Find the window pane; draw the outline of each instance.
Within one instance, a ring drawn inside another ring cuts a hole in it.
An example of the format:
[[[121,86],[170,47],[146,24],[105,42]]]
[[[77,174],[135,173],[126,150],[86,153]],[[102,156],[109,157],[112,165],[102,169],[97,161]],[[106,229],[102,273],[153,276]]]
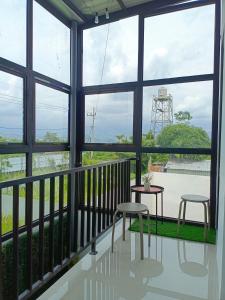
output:
[[[26,0],[1,0],[0,3],[0,56],[4,58],[19,64],[24,65],[26,64]]]
[[[150,17],[145,19],[144,72],[144,79],[154,79],[202,74],[207,73],[213,73],[214,38],[214,29],[215,5],[209,5],[202,7],[196,8]]]
[[[65,151],[61,152],[49,152],[37,153],[33,154],[33,175],[38,175],[50,173],[62,170],[68,169],[69,167],[69,153],[68,151]]]
[[[96,85],[109,83],[128,82],[137,80],[137,69],[138,47],[138,17],[132,17],[119,21],[89,29],[84,31],[83,42],[83,59],[84,65],[83,76],[84,85]]]
[[[70,85],[70,30],[63,24],[46,10],[34,1],[34,44],[33,48],[34,54],[34,70],[44,74],[55,79],[63,82]]]
[[[160,154],[142,154],[142,177],[150,172],[152,175],[152,180],[151,184],[156,185],[164,186],[164,216],[176,218],[178,217],[179,206],[182,194],[196,194],[205,196],[209,198],[210,196],[210,178],[211,160],[210,156],[204,155]],[[194,203],[187,203],[186,219],[188,220],[204,222],[204,211],[202,205]],[[150,213],[155,214],[155,196],[143,195],[141,201],[150,208]],[[158,213],[161,214],[161,201],[158,200]],[[133,196],[133,202],[134,200],[134,194]]]
[[[0,156],[0,182],[8,180],[11,180],[25,177],[26,165],[26,159],[25,154],[3,154],[1,155]]]
[[[85,96],[85,142],[88,143],[123,143],[121,144],[133,143],[133,92],[124,92],[120,93],[110,94],[88,95]]]
[[[23,79],[19,77],[0,71],[0,143],[8,143],[12,142],[21,143],[23,140]]]
[[[68,94],[62,92],[36,83],[36,140],[39,142],[53,143],[57,143],[68,142],[68,116],[69,98]]]
[[[213,85],[211,81],[204,82],[177,84],[173,84],[162,87],[163,86],[154,86],[144,88],[143,99],[143,135],[142,142],[143,146],[152,146],[186,148],[210,148],[211,144],[212,112],[212,107]]]
[[[136,156],[136,154],[131,152],[103,152],[96,151],[92,152],[82,152],[82,166],[89,165],[94,165],[110,161],[113,161],[122,159],[126,159],[135,158]],[[136,162],[135,160],[131,160],[130,163],[130,172],[131,180],[133,180],[135,179],[136,171]]]

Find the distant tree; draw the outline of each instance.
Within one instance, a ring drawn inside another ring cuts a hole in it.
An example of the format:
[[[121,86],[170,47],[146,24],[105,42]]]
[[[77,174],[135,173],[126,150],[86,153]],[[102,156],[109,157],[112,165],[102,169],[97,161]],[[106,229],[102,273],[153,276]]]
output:
[[[5,143],[6,141],[6,139],[4,137],[0,136],[0,143]]]
[[[191,125],[180,123],[182,124],[176,124],[170,125],[164,128],[160,133],[157,138],[157,144],[161,147],[170,147],[175,148],[173,147],[182,148],[209,148],[210,146],[210,141],[209,137],[207,133],[204,129],[198,127],[190,126]]]
[[[120,144],[128,144],[132,143],[133,138],[132,137],[128,137],[123,134],[119,135],[116,136],[117,140],[116,142]]]
[[[142,141],[142,145],[146,147],[153,147],[155,146],[155,142],[154,137],[151,131],[147,132],[149,133],[143,134]]]
[[[189,113],[191,112],[185,111],[180,111],[174,114],[175,118],[178,122],[183,122],[190,121],[192,118],[191,114]]]
[[[43,138],[42,141],[45,142],[58,143],[62,142],[60,138],[58,137],[57,133],[47,132],[46,133]]]

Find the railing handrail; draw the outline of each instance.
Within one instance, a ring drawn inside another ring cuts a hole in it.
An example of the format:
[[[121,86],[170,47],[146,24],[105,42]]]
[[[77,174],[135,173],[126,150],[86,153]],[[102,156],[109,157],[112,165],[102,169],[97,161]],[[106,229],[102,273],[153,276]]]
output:
[[[114,160],[96,164],[83,166],[77,167],[70,169],[63,170],[55,172],[48,173],[40,175],[31,176],[12,180],[1,182],[0,183],[0,189],[7,188],[19,185],[27,184],[33,182],[34,182],[59,176],[64,175],[74,174],[78,172],[106,166],[127,161],[136,160],[136,158],[126,158],[122,159]]]

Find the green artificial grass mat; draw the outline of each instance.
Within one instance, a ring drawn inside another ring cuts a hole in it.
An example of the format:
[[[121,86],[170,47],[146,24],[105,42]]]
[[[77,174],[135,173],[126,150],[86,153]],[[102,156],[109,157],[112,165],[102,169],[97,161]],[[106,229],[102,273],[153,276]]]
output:
[[[216,230],[214,229],[210,229],[208,233],[208,236],[206,240],[204,238],[204,227],[202,226],[197,226],[188,224],[182,225],[181,223],[179,232],[177,235],[177,223],[173,222],[165,221],[162,224],[161,221],[158,221],[158,235],[172,238],[176,238],[198,242],[202,242],[211,244],[215,244],[216,242]],[[137,218],[130,227],[129,230],[132,231],[139,232],[139,221]],[[150,226],[151,234],[156,234],[156,231],[155,220],[151,220],[150,222]],[[144,233],[148,233],[148,220],[144,219],[143,221],[144,225]]]

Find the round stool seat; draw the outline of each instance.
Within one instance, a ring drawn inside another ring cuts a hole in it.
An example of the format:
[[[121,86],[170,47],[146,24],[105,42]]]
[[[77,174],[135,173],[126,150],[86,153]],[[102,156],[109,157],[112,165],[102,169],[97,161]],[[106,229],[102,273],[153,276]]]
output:
[[[182,200],[192,202],[199,202],[197,203],[208,202],[209,200],[210,199],[206,197],[201,195],[189,194],[184,194],[186,195],[182,195],[181,198]]]
[[[204,206],[204,236],[205,240],[206,240],[209,228],[210,228],[210,202],[209,198],[206,197],[201,195],[191,194],[186,194],[181,196],[181,200],[179,208],[178,221],[177,233],[179,233],[180,221],[181,217],[182,207],[183,205],[183,226],[185,223],[186,207],[188,202],[194,203],[198,203]]]
[[[133,214],[140,213],[144,212],[148,210],[148,207],[146,205],[139,203],[130,203],[126,202],[128,203],[123,203],[118,205],[117,208],[118,211],[120,212],[135,213]]]

